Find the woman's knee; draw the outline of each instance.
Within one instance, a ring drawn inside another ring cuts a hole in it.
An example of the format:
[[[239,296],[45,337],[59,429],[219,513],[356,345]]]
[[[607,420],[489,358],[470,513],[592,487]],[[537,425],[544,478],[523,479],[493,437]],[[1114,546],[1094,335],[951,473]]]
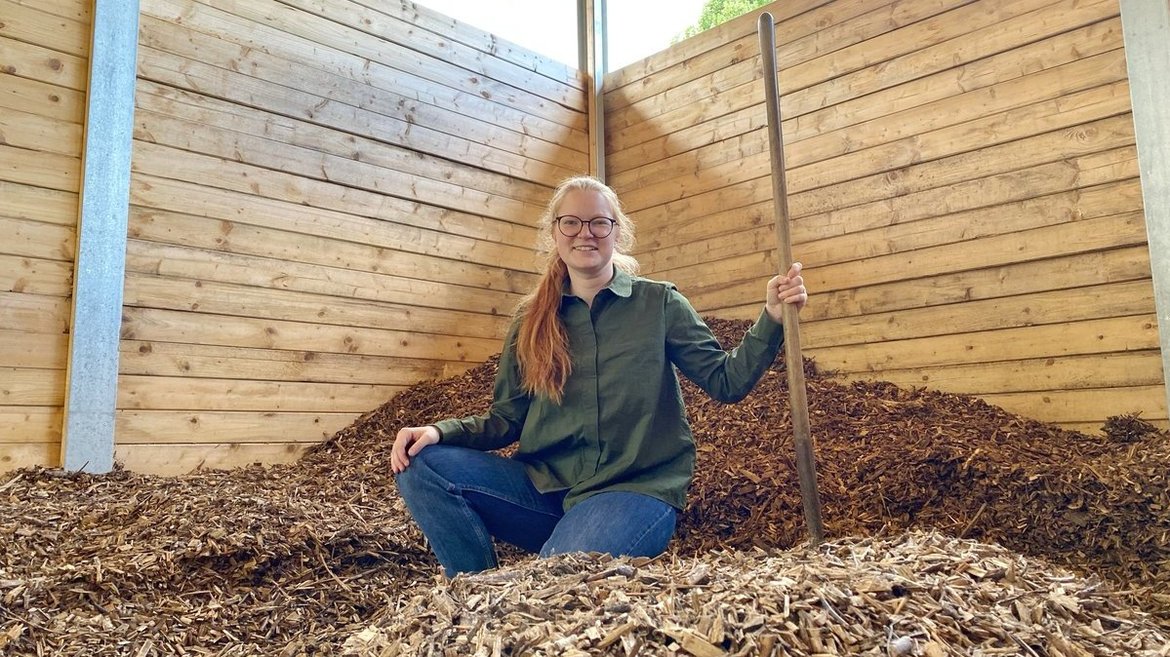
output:
[[[523,465],[498,455],[465,447],[437,444],[425,448],[410,458],[409,466],[396,476],[400,490],[405,496],[421,490],[451,492],[485,488],[489,489],[503,481],[518,479],[528,483]]]
[[[436,471],[434,462],[443,459],[443,452],[450,446],[431,445],[423,449],[417,454],[411,457],[408,467],[394,476],[395,481],[403,497],[407,499],[426,490],[438,487],[445,487],[445,483]]]

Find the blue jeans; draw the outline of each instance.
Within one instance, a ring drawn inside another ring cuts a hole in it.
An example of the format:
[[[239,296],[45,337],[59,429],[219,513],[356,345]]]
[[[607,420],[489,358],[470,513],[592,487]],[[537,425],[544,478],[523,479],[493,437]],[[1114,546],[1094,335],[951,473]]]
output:
[[[410,466],[396,476],[396,482],[409,510],[426,537],[449,578],[461,572],[474,572],[498,566],[492,537],[544,556],[572,552],[600,552],[618,556],[656,556],[664,551],[675,530],[676,510],[665,502],[649,496],[630,492],[605,492],[591,495],[565,512],[562,505],[566,492],[541,493],[531,482],[522,462],[490,453],[467,448],[440,444],[426,447],[410,460]]]

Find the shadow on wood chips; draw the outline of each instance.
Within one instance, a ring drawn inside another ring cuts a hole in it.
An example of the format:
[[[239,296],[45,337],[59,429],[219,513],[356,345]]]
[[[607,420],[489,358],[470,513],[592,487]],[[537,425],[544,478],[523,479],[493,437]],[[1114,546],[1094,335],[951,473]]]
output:
[[[398,427],[484,412],[489,404],[496,359],[458,376],[413,387],[357,420],[294,464],[162,478],[117,471],[106,476],[70,475],[39,469],[12,472],[0,486],[0,644],[12,654],[96,655],[209,654],[332,654],[377,611],[401,605],[404,593],[436,582],[437,566],[398,496],[389,473],[389,446]],[[1114,416],[1094,438],[1022,418],[970,397],[901,388],[885,382],[846,382],[805,362],[824,525],[829,538],[887,535],[921,529],[991,543],[1085,573],[1098,573],[1142,609],[1170,625],[1170,446],[1170,436],[1131,414]],[[682,383],[699,453],[695,480],[671,552],[682,557],[719,549],[789,549],[807,540],[792,446],[785,373],[779,360],[748,398],[733,406],[713,402],[686,380]],[[708,319],[724,344],[737,343],[747,322]],[[505,550],[505,562],[520,555]]]

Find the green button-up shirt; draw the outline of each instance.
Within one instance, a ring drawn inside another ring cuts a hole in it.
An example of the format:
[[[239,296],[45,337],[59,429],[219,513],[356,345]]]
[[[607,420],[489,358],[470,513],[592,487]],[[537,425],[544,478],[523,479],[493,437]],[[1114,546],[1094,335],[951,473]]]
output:
[[[724,351],[707,325],[674,285],[631,276],[619,270],[609,285],[596,294],[592,306],[566,292],[559,312],[568,330],[572,367],[560,406],[543,396],[531,396],[523,391],[515,350],[516,322],[508,332],[494,385],[494,399],[488,414],[438,422],[442,443],[491,451],[520,440],[514,457],[524,462],[533,484],[543,492],[566,490],[565,509],[598,491],[629,491],[653,496],[681,510],[693,473],[695,449],[675,368],[720,402],[735,402],[747,395],[774,360],[783,341],[782,327],[763,312],[735,350]]]

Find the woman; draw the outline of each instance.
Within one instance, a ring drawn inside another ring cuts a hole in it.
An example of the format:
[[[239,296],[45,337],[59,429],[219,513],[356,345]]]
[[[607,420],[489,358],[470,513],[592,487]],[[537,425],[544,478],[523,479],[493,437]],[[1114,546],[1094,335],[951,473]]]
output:
[[[566,179],[556,190],[540,223],[542,249],[548,253],[547,266],[535,290],[522,301],[501,353],[492,406],[487,414],[399,430],[390,457],[401,494],[448,576],[496,567],[493,537],[543,555],[576,551],[652,557],[665,551],[692,477],[695,454],[675,367],[718,401],[735,402],[747,395],[774,360],[782,343],[781,312],[784,302],[802,308],[807,299],[799,264],[767,282],[765,309],[735,350],[726,353],[694,309],[673,285],[636,277],[637,263],[628,253],[633,243],[633,226],[612,189],[591,177]],[[518,441],[519,447],[511,458],[488,452]]]

